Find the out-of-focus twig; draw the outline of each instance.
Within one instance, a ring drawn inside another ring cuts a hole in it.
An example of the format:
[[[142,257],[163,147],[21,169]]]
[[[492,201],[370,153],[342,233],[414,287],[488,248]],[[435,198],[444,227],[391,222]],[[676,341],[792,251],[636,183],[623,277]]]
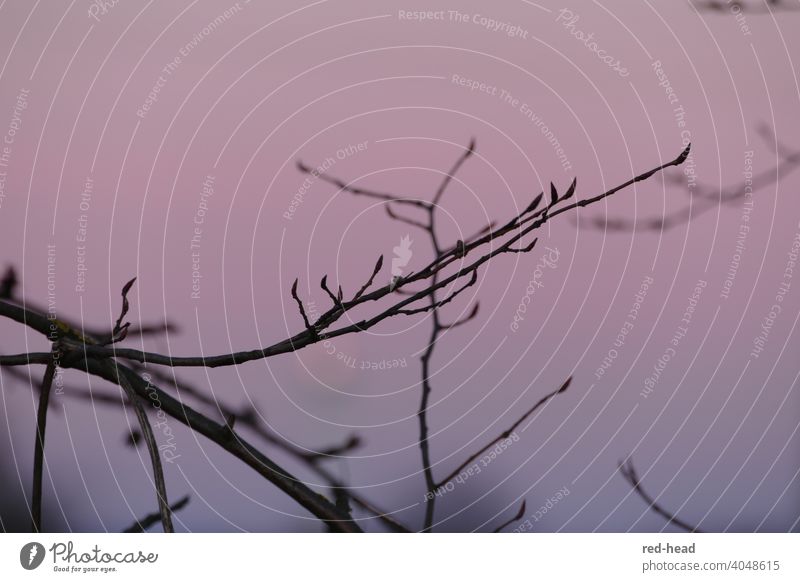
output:
[[[784,0],[751,0],[747,1],[729,0],[705,0],[694,2],[695,7],[700,11],[713,13],[738,15],[743,13],[754,14],[769,14],[777,12],[792,12],[797,11],[800,7],[796,3],[792,4]]]
[[[141,533],[145,531],[153,525],[161,521],[162,515],[160,510],[149,514],[122,531],[122,533]],[[170,511],[174,513],[184,508],[188,503],[190,499],[190,495],[186,495],[171,505],[170,506]]]
[[[702,533],[700,529],[679,518],[664,508],[653,499],[643,488],[639,477],[636,471],[631,458],[619,464],[619,470],[621,474],[634,490],[648,505],[651,510],[679,528],[689,532]]]
[[[607,231],[637,232],[646,231],[664,231],[689,223],[707,212],[720,206],[732,206],[741,202],[748,193],[756,192],[779,182],[800,167],[800,150],[792,150],[779,142],[769,127],[762,125],[757,128],[758,133],[777,156],[778,160],[774,167],[755,174],[739,183],[726,187],[709,185],[696,182],[690,186],[689,182],[679,175],[667,175],[665,179],[677,186],[682,186],[691,197],[690,203],[677,210],[669,212],[663,215],[639,219],[631,219],[620,217],[588,217],[575,219],[579,225]]]
[[[56,370],[55,359],[51,359],[46,368],[41,386],[36,423],[36,434],[34,452],[33,475],[31,507],[32,530],[35,534],[41,531],[42,513],[42,491],[45,433],[50,394]]]
[[[498,533],[510,525],[520,520],[525,516],[526,508],[526,502],[524,499],[518,511],[515,515],[505,522],[498,526],[493,530],[493,533]]]

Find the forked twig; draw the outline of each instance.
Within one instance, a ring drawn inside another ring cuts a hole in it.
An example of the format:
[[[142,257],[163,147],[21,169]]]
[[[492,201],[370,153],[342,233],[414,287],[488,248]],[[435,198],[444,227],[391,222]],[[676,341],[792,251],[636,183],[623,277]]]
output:
[[[53,320],[26,304],[15,304],[13,296],[15,283],[10,276],[0,282],[0,315],[42,333],[68,352],[58,367],[77,369],[119,385],[134,409],[153,464],[153,476],[159,504],[159,517],[166,531],[173,531],[163,471],[156,443],[142,401],[157,395],[163,412],[213,441],[281,489],[335,531],[361,531],[349,511],[350,499],[391,524],[397,523],[366,500],[360,500],[319,465],[319,460],[344,449],[331,448],[314,455],[295,451],[294,456],[316,470],[336,491],[336,504],[313,491],[242,438],[234,428],[236,414],[223,412],[224,422],[215,422],[142,378],[119,359],[145,365],[215,367],[237,365],[295,351],[325,339],[364,331],[391,317],[429,312],[433,323],[431,336],[422,358],[422,391],[418,416],[420,432],[419,440],[427,491],[435,490],[428,437],[427,413],[430,394],[431,361],[438,337],[445,331],[473,319],[477,313],[477,303],[467,316],[449,325],[441,322],[438,311],[476,282],[479,268],[498,255],[531,251],[536,241],[525,243],[526,236],[560,214],[593,204],[666,168],[682,164],[690,152],[688,147],[676,158],[599,195],[565,204],[575,193],[575,180],[562,196],[551,183],[549,204],[542,208],[542,193],[519,214],[499,227],[492,223],[476,234],[450,246],[443,246],[436,232],[436,208],[453,175],[474,152],[473,140],[443,179],[431,201],[404,198],[355,187],[324,174],[315,175],[349,193],[380,199],[390,204],[423,210],[428,221],[413,221],[429,234],[434,259],[422,268],[370,291],[384,260],[381,256],[369,278],[352,298],[346,300],[340,287],[333,293],[324,277],[320,284],[334,304],[312,324],[297,293],[297,280],[292,287],[292,296],[298,305],[305,329],[270,346],[247,351],[211,356],[176,357],[107,345],[122,341],[131,328],[124,320],[129,308],[127,295],[135,280],[122,287],[122,311],[109,336],[87,331],[60,319]],[[37,421],[37,445],[43,458],[47,397],[56,370],[52,353],[29,353],[0,357],[0,366],[43,364],[47,366]],[[344,315],[365,304],[384,301],[377,314],[363,320],[334,327]],[[570,381],[541,400],[499,438],[511,432],[550,397],[565,390]],[[434,504],[427,504],[424,531],[432,529]],[[495,439],[470,459],[468,463],[500,439]],[[444,273],[454,262],[459,262],[456,272]],[[417,282],[424,286],[418,291],[408,291]],[[410,223],[390,210],[395,219]],[[451,285],[456,289],[439,298]],[[298,163],[303,171],[315,172]],[[41,476],[39,478],[39,500],[41,496]],[[491,243],[501,240],[497,248]]]

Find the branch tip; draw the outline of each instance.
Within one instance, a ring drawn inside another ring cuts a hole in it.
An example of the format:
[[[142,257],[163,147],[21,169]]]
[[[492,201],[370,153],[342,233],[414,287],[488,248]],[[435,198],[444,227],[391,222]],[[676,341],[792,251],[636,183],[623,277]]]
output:
[[[690,142],[686,147],[676,159],[673,165],[679,165],[684,163],[688,157],[690,153],[692,145]]]
[[[534,211],[540,204],[544,194],[542,191],[528,206],[523,213],[524,214]]]
[[[573,180],[564,196],[561,199],[562,201],[570,198],[574,195],[576,188],[577,182],[577,178],[576,176]]]

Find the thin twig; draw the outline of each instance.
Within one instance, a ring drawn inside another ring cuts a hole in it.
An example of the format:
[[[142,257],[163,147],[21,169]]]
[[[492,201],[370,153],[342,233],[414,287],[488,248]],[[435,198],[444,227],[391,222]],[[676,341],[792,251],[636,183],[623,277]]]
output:
[[[387,203],[385,207],[387,213],[389,217],[396,221],[404,223],[426,231],[430,228],[428,225],[413,219],[405,217],[401,215],[396,214],[391,208],[391,203]]]
[[[124,529],[122,533],[141,533],[145,531],[150,527],[161,520],[161,511],[156,511],[137,521],[126,529]],[[170,506],[170,510],[173,514],[186,506],[190,500],[190,496],[186,495]]]
[[[464,324],[474,319],[479,312],[480,303],[476,301],[468,315],[452,323],[443,325],[445,328],[451,330]]]
[[[301,172],[309,174],[318,178],[335,186],[341,190],[354,195],[360,195],[368,197],[426,209],[431,204],[424,201],[404,198],[354,186],[332,177],[326,174],[318,173],[313,169],[306,165],[301,161],[297,161],[297,167]]]
[[[291,294],[297,304],[304,323],[307,330],[314,330],[307,316],[302,302],[297,293],[298,279],[295,279],[291,289]]]
[[[115,368],[127,377],[139,398],[145,400],[151,397],[157,398],[166,414],[206,437],[252,468],[325,523],[332,524],[340,531],[362,531],[354,524],[347,526],[342,524],[348,517],[340,514],[337,508],[322,496],[312,491],[304,484],[238,435],[233,439],[229,439],[229,433],[224,425],[216,422],[176,399],[151,382],[146,382],[131,369],[117,362]],[[118,385],[119,381],[115,373],[109,370],[107,364],[85,355],[81,359],[61,359],[61,367],[78,369],[99,377]],[[29,320],[29,327],[36,329]]]
[[[494,230],[470,243],[464,243],[462,251],[457,255],[455,250],[443,251],[425,268],[403,278],[396,286],[404,286],[419,281],[426,281],[429,287],[380,312],[376,317],[321,334],[318,330],[326,330],[345,313],[362,304],[379,300],[395,291],[395,285],[388,285],[332,308],[323,314],[312,327],[309,321],[305,330],[291,337],[265,348],[231,353],[215,356],[199,356],[179,357],[131,349],[113,349],[95,345],[83,345],[87,355],[95,358],[116,357],[157,365],[199,367],[215,367],[236,365],[296,351],[309,345],[346,334],[364,331],[384,320],[397,315],[399,310],[416,301],[431,297],[443,284],[447,284],[460,277],[471,276],[473,271],[498,254],[507,252],[511,245],[560,214],[598,202],[669,167],[683,164],[689,152],[688,146],[676,159],[661,165],[599,195],[551,210],[549,206],[544,210],[527,216],[520,215],[502,227]],[[516,233],[499,248],[487,253],[454,275],[440,282],[434,276],[452,263],[473,250],[513,231]],[[26,309],[0,300],[0,316],[8,317],[37,329],[48,326],[47,320],[41,315],[41,321],[25,320]],[[62,336],[75,341],[82,341],[72,329],[66,328],[62,330]],[[0,364],[6,364],[1,356]]]
[[[127,295],[132,287],[136,280],[136,276],[124,285],[121,292],[122,300],[122,307],[118,318],[113,328],[110,341],[107,343],[115,343],[125,339],[130,323],[128,322],[122,323],[129,310],[129,303]]]
[[[146,382],[128,367],[118,364],[116,368],[127,378],[138,396],[145,399],[150,398],[150,393],[159,401],[164,412],[198,433],[203,435],[245,463],[283,491],[321,520],[339,531],[348,532],[362,531],[325,498],[309,489],[305,484],[266,456],[236,433],[232,435],[226,424],[215,422],[163,391],[151,381]],[[88,359],[83,361],[74,363],[74,367],[84,370],[114,383],[118,383],[116,375],[100,362],[93,359]]]
[[[438,204],[442,196],[455,175],[470,156],[474,153],[476,144],[475,140],[473,137],[462,155],[457,160],[449,172],[446,173],[444,178],[440,184],[434,196],[431,204],[434,205]]]
[[[738,8],[738,14],[746,13],[749,14],[772,14],[779,11],[786,12],[796,12],[800,7],[795,4],[789,4],[782,0],[765,0],[762,2],[744,2],[736,0],[706,0],[703,2],[695,2],[695,6],[698,10],[706,12],[714,12],[722,14],[730,14],[734,7]]]
[[[510,525],[520,520],[525,516],[526,510],[526,502],[524,499],[519,510],[514,516],[507,521],[503,523],[493,530],[493,533],[498,533]]]
[[[499,435],[469,457],[445,478],[440,481],[435,485],[437,489],[446,484],[452,479],[456,477],[460,472],[482,454],[500,440],[508,438],[514,432],[516,428],[538,409],[549,401],[553,397],[566,391],[572,380],[571,376],[558,389],[545,395],[513,424]]]
[[[34,452],[32,495],[31,507],[32,531],[37,534],[41,531],[42,511],[42,488],[45,435],[50,393],[56,370],[55,359],[52,355],[50,361],[47,365],[42,382],[37,412],[35,447]],[[54,345],[54,353],[57,348]]]
[[[643,488],[631,458],[629,458],[624,462],[620,462],[619,466],[619,470],[622,475],[635,491],[648,505],[651,510],[665,519],[669,522],[686,531],[696,533],[703,533],[699,528],[688,523],[679,518],[665,509],[654,500]]]
[[[133,407],[138,421],[141,433],[145,440],[153,469],[153,477],[162,524],[165,533],[173,533],[174,531],[167,494],[163,468],[158,448],[152,428],[141,401],[138,397],[128,377],[121,373],[114,360],[101,363],[115,378],[117,382],[126,394],[129,402]]]
[[[762,126],[757,131],[780,158],[774,167],[763,171],[740,183],[725,187],[706,185],[698,183],[690,189],[684,179],[677,180],[688,190],[692,197],[691,204],[661,216],[638,219],[629,219],[618,217],[607,218],[601,216],[588,218],[578,221],[580,225],[608,231],[636,232],[651,231],[661,232],[687,223],[722,205],[731,206],[738,203],[745,198],[748,192],[756,192],[773,184],[778,183],[800,167],[800,151],[790,151],[776,140],[770,129]]]
[[[422,358],[423,387],[418,415],[420,430],[419,442],[428,491],[435,488],[431,467],[427,420],[427,412],[430,393],[430,365],[436,341],[443,331],[450,328],[439,321],[439,308],[477,280],[477,270],[485,263],[500,254],[532,249],[535,242],[516,248],[515,244],[559,214],[595,203],[670,166],[683,164],[689,152],[688,146],[676,159],[657,167],[599,195],[570,204],[562,204],[575,193],[575,181],[561,197],[552,185],[550,203],[540,211],[541,194],[521,213],[500,228],[491,225],[477,235],[443,250],[437,236],[434,203],[396,197],[352,187],[327,176],[321,177],[354,194],[361,194],[423,209],[428,215],[428,226],[434,258],[426,267],[389,284],[367,293],[382,263],[378,262],[370,278],[352,299],[345,301],[340,287],[338,294],[328,293],[335,299],[333,307],[321,315],[312,326],[296,291],[296,280],[291,293],[299,307],[306,329],[269,347],[211,357],[202,356],[181,358],[116,347],[104,347],[97,337],[59,320],[54,321],[57,332],[54,337],[69,350],[84,356],[80,361],[66,357],[61,367],[80,369],[120,385],[136,408],[145,433],[149,425],[139,399],[146,399],[153,390],[159,398],[164,412],[204,435],[250,466],[296,500],[333,529],[341,531],[360,531],[343,502],[353,497],[346,490],[336,494],[343,507],[339,507],[312,491],[242,439],[233,429],[234,416],[227,416],[224,424],[217,423],[191,409],[141,378],[131,369],[111,358],[122,358],[141,363],[172,366],[202,366],[211,367],[233,365],[295,351],[328,338],[364,331],[386,319],[399,315],[431,311],[433,324],[431,339]],[[50,336],[51,321],[42,314],[8,301],[0,301],[0,314]],[[368,302],[376,302],[394,292],[404,296],[373,317],[334,329],[330,329],[345,313]],[[0,365],[46,364],[49,360],[42,353],[0,357]],[[470,252],[505,235],[510,235],[502,244],[464,265],[463,260]],[[464,277],[469,277],[468,283],[442,300],[437,299],[438,292]],[[401,287],[424,281],[425,288],[405,296]],[[425,531],[430,531],[433,520],[433,502],[426,506]],[[456,261],[463,261],[456,274],[440,277],[443,270]],[[447,175],[434,198],[437,203],[452,178],[452,172]],[[472,142],[452,170],[456,171],[475,148]],[[122,315],[111,336],[118,336],[122,326]],[[430,307],[415,307],[415,303],[426,299]],[[159,490],[159,501],[166,503],[166,492]],[[168,504],[160,510],[162,517],[170,512]],[[127,300],[123,290],[123,312]]]
[[[366,282],[359,290],[354,297],[354,301],[360,299],[365,292],[373,283],[376,276],[382,268],[383,262],[383,255],[381,255],[377,261],[372,273],[368,280]]]

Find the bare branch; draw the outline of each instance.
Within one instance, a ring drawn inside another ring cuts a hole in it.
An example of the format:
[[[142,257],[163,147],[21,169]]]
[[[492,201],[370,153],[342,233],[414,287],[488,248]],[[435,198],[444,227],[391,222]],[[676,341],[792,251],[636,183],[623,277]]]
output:
[[[291,294],[297,304],[304,323],[307,330],[312,330],[314,329],[309,320],[306,314],[303,304],[298,295],[297,292],[298,279],[295,279],[291,289]]]
[[[429,305],[417,309],[407,310],[402,309],[397,311],[398,314],[411,315],[421,313],[433,310],[445,305],[450,302],[468,288],[474,285],[477,280],[477,271],[473,270],[470,280],[460,288],[449,295],[444,299],[433,302]]]
[[[492,440],[468,458],[446,477],[436,484],[437,489],[446,484],[455,477],[466,467],[492,446],[499,441],[507,438],[515,431],[518,426],[537,410],[555,396],[566,391],[572,380],[570,376],[562,385],[561,387],[543,397],[514,423],[497,437]]]
[[[122,306],[120,314],[113,328],[111,339],[109,343],[115,343],[122,340],[126,337],[128,328],[130,327],[130,323],[122,323],[129,310],[129,303],[127,295],[136,280],[136,276],[124,285],[121,293],[122,297]]]
[[[391,317],[431,312],[432,326],[430,341],[422,357],[422,392],[418,411],[419,443],[426,486],[429,493],[439,486],[433,478],[428,437],[427,409],[431,391],[431,363],[436,343],[442,332],[470,320],[477,314],[477,304],[466,318],[446,326],[440,321],[439,310],[477,282],[478,268],[499,254],[528,252],[534,248],[537,239],[525,244],[523,238],[560,214],[595,203],[668,167],[682,164],[689,154],[689,146],[676,158],[601,194],[569,204],[563,203],[575,195],[576,179],[562,196],[551,183],[549,206],[540,209],[543,193],[534,199],[525,210],[499,228],[492,223],[477,234],[444,248],[438,238],[435,220],[438,203],[455,174],[474,151],[474,139],[442,181],[431,202],[401,198],[379,192],[357,188],[299,164],[301,169],[350,193],[388,201],[388,213],[395,220],[420,227],[429,233],[434,258],[427,266],[368,293],[383,264],[383,256],[379,259],[370,277],[351,300],[345,301],[341,287],[334,293],[323,276],[321,286],[334,304],[312,324],[297,291],[298,279],[292,285],[291,294],[298,307],[306,329],[269,347],[217,356],[179,357],[104,346],[101,337],[79,331],[72,325],[56,320],[56,337],[50,336],[51,321],[33,309],[0,300],[0,315],[15,320],[60,342],[69,352],[61,367],[80,369],[120,385],[136,411],[151,458],[164,531],[172,531],[170,506],[167,502],[163,471],[154,438],[141,401],[154,389],[164,412],[207,437],[250,466],[310,511],[332,529],[340,531],[360,531],[350,512],[350,501],[357,503],[395,529],[404,529],[387,514],[374,508],[371,503],[356,496],[321,466],[321,459],[341,454],[358,444],[357,439],[310,454],[259,428],[259,422],[251,423],[264,438],[289,452],[326,479],[334,492],[335,504],[314,492],[242,439],[233,426],[242,420],[237,414],[214,402],[223,417],[223,423],[215,422],[142,379],[132,368],[118,364],[117,358],[154,365],[211,367],[235,365],[294,351],[326,339],[364,331]],[[395,293],[372,317],[336,328],[334,324],[348,312],[367,303],[379,301]],[[507,436],[551,397],[567,389],[569,378],[560,389],[544,397],[511,427],[459,466],[454,475],[499,440]],[[127,294],[133,284],[133,279],[122,289],[123,307],[111,335],[113,341],[121,341],[130,325],[123,320],[129,309]],[[0,357],[0,365],[26,365],[49,362],[46,354],[32,353]],[[392,206],[396,203],[422,208],[428,213],[428,224],[417,222],[394,213]],[[434,501],[426,505],[424,531],[431,531],[433,525]],[[424,284],[420,291],[408,292],[402,288],[420,282]],[[467,262],[463,259],[480,247],[483,252]],[[445,269],[457,261],[458,269],[446,276]],[[502,240],[498,247],[482,248],[496,239]],[[457,286],[441,300],[438,293]],[[200,397],[204,403],[210,404],[208,397]],[[179,390],[178,382],[169,381]]]
[[[403,204],[427,209],[431,204],[420,200],[408,199],[375,191],[353,186],[342,181],[336,178],[331,177],[324,173],[320,173],[306,165],[302,161],[298,161],[297,166],[300,171],[311,175],[321,180],[329,183],[344,191],[354,195],[360,195],[373,198],[395,202],[399,204]]]
[[[312,452],[302,451],[301,456],[311,462],[315,462],[319,460],[323,460],[330,457],[338,457],[348,453],[361,446],[361,441],[359,437],[355,435],[351,435],[347,440],[340,444],[327,447],[317,451],[310,451]]]
[[[16,272],[13,266],[9,266],[0,282],[0,299],[8,300],[14,298],[18,282]]]
[[[342,302],[341,287],[339,287],[339,294],[335,295],[327,286],[327,275],[324,275],[320,283],[321,288],[325,291],[335,306],[340,306]]]
[[[648,505],[650,509],[671,523],[682,529],[689,532],[702,533],[702,530],[680,519],[665,509],[654,500],[643,488],[630,456],[625,462],[620,462],[619,466],[619,470],[621,474],[634,490]]]
[[[492,231],[492,230],[496,225],[496,221],[492,221],[476,233],[465,239],[464,243],[469,243],[475,241],[479,237],[487,233]]]
[[[377,507],[363,497],[349,490],[347,486],[320,464],[324,460],[347,453],[360,446],[360,439],[354,435],[340,445],[335,445],[319,451],[311,452],[297,447],[271,431],[265,426],[257,421],[254,411],[250,410],[242,414],[240,421],[253,430],[266,441],[301,461],[311,470],[327,482],[330,488],[336,492],[346,489],[346,496],[365,510],[378,518],[394,532],[409,532],[408,528],[400,523],[387,512]]]
[[[519,249],[509,248],[505,250],[505,252],[512,253],[528,253],[534,248],[538,241],[538,237],[531,242],[531,243],[526,246]]]
[[[157,511],[146,516],[140,520],[138,520],[128,528],[124,529],[122,533],[141,533],[145,531],[150,527],[161,520],[161,512]],[[184,508],[188,503],[190,499],[190,495],[186,495],[170,506],[170,511],[174,513]]]
[[[35,364],[47,364],[51,358],[51,354],[46,352],[32,352],[30,353],[8,355],[4,355],[0,356],[0,366],[4,366],[8,367],[15,366],[25,366]]]
[[[479,311],[479,302],[476,302],[468,315],[461,319],[454,322],[450,324],[444,324],[443,327],[447,329],[453,329],[462,325],[470,321],[476,317]]]
[[[387,203],[385,207],[386,211],[390,218],[395,220],[421,229],[427,231],[430,229],[430,225],[421,223],[421,222],[405,217],[399,215],[394,212],[391,208],[391,203]]]
[[[435,282],[434,276],[456,260],[455,251],[443,251],[425,268],[405,277],[395,285],[387,285],[334,308],[322,314],[315,325],[311,326],[302,308],[306,330],[266,348],[207,357],[203,356],[176,357],[130,349],[110,349],[99,346],[85,345],[86,354],[96,358],[119,357],[135,361],[168,366],[199,366],[212,367],[236,365],[294,351],[328,338],[363,331],[390,317],[394,316],[410,303],[429,297],[444,284],[448,284],[457,278],[471,275],[473,271],[495,256],[506,251],[513,244],[554,217],[568,211],[600,201],[637,182],[647,179],[655,173],[671,166],[679,165],[685,161],[689,151],[689,146],[676,158],[599,195],[563,206],[550,213],[542,211],[520,218],[516,218],[506,225],[464,245],[464,255],[500,236],[516,231],[500,248],[487,253],[454,275],[440,282]],[[377,301],[393,292],[396,288],[418,281],[428,281],[429,287],[386,309],[373,318],[327,332],[322,336],[317,330],[326,329],[348,311],[367,302]],[[41,324],[47,326],[47,320],[41,315],[41,321],[33,322],[25,319],[26,310],[0,301],[0,316],[6,316],[36,328]],[[71,338],[75,335],[68,328],[63,334]],[[299,298],[294,298],[301,305]]]
[[[732,205],[740,203],[748,192],[754,192],[779,182],[800,167],[800,151],[793,151],[778,142],[769,128],[761,125],[758,131],[780,157],[776,165],[755,175],[750,179],[731,186],[721,188],[717,186],[698,184],[692,188],[687,188],[692,197],[692,204],[662,216],[639,219],[634,219],[595,217],[585,219],[577,222],[582,225],[604,230],[629,232],[658,231],[667,230],[689,222],[722,205]],[[680,183],[687,185],[687,181],[677,178]]]
[[[127,378],[137,395],[143,399],[150,398],[148,392],[152,392],[158,399],[164,412],[196,432],[205,436],[249,466],[291,497],[318,518],[338,531],[351,532],[361,531],[356,524],[350,522],[349,516],[342,515],[337,508],[322,496],[312,491],[304,484],[238,435],[230,439],[230,432],[225,424],[215,422],[172,397],[151,382],[146,382],[129,368],[116,362],[116,371]],[[70,363],[74,367],[103,378],[118,385],[118,379],[115,371],[109,369],[107,363],[88,358]]]
[[[117,382],[126,394],[135,411],[141,433],[145,440],[153,469],[153,477],[163,529],[165,533],[173,533],[174,531],[166,489],[166,485],[159,450],[150,423],[143,406],[134,389],[128,376],[122,374],[113,359],[100,364],[115,377]]]
[[[34,453],[33,477],[31,507],[32,530],[35,534],[41,532],[42,510],[42,493],[44,446],[49,398],[56,370],[55,360],[52,356],[47,365],[41,386],[40,394],[37,412],[36,435]]]
[[[453,166],[443,179],[433,198],[432,205],[437,205],[439,201],[455,175],[467,159],[475,152],[476,142],[473,137],[464,152],[457,160]]]
[[[775,0],[753,1],[749,2],[736,0],[731,1],[715,0],[705,0],[702,2],[695,2],[695,7],[699,10],[707,12],[714,12],[722,14],[727,14],[734,6],[738,8],[739,14],[743,13],[752,14],[770,14],[781,11],[784,12],[792,12],[797,11],[800,7],[795,4],[790,4],[782,0]]]
[[[285,452],[304,464],[327,482],[332,490],[347,488],[319,463],[346,454],[360,446],[361,442],[358,436],[352,435],[342,442],[316,451],[310,451],[296,446],[269,430],[267,426],[261,422],[255,409],[251,405],[240,411],[234,411],[216,400],[208,396],[199,389],[183,381],[177,382],[173,375],[164,373],[157,368],[149,370],[137,365],[136,371],[144,372],[172,387],[180,394],[188,394],[216,410],[221,411],[226,426],[230,429],[234,424],[245,427],[253,431],[267,442]],[[354,492],[347,492],[350,499],[365,510],[380,519],[392,532],[409,532],[408,528],[400,523],[388,513]],[[117,407],[128,402],[127,396],[123,401],[118,397],[85,390],[76,386],[65,387],[65,396]],[[128,436],[128,444],[136,446],[143,437],[138,430]],[[13,368],[5,371],[20,377],[27,376]],[[161,518],[158,512],[155,516],[156,522]],[[172,504],[173,513],[177,504]]]
[[[514,516],[493,530],[493,533],[499,533],[508,526],[520,520],[525,516],[526,510],[526,502],[524,499],[519,510]]]
[[[83,352],[83,358],[66,357],[61,360],[62,367],[79,369],[100,377],[112,383],[119,385],[118,373],[125,376],[138,397],[143,400],[150,398],[149,391],[158,398],[164,412],[195,431],[205,436],[251,467],[323,521],[338,531],[361,531],[356,524],[350,522],[349,516],[342,515],[334,505],[320,495],[311,491],[308,487],[239,436],[233,439],[229,438],[230,433],[224,424],[217,423],[175,399],[151,382],[146,382],[131,369],[117,362],[109,368],[109,363],[90,358]]]
[[[352,301],[357,301],[372,284],[376,276],[381,269],[383,264],[383,255],[381,255],[377,261],[375,266],[371,275],[367,281],[359,290],[354,297]]]

